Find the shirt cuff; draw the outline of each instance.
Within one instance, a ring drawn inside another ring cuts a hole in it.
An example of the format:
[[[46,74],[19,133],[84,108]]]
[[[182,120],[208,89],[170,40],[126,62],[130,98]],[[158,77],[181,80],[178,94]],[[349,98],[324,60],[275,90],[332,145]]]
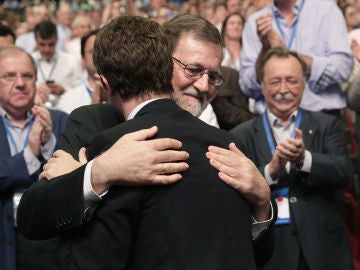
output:
[[[270,185],[273,185],[278,183],[278,179],[276,178],[277,179],[272,179],[269,173],[269,164],[267,164],[264,169],[264,175],[266,180],[270,187]]]
[[[29,175],[31,175],[38,171],[41,165],[41,163],[38,159],[31,151],[28,146],[24,149],[23,154],[25,162]]]
[[[41,152],[42,156],[45,160],[47,160],[51,158],[56,146],[56,138],[54,134],[52,133],[51,132],[51,137],[49,141],[40,147]]]
[[[88,162],[85,168],[84,176],[83,181],[83,189],[84,203],[85,209],[91,205],[101,200],[103,196],[107,194],[108,190],[105,191],[99,195],[95,192],[92,186],[91,181],[91,172],[93,161],[92,159],[90,162]]]
[[[265,221],[259,222],[256,221],[254,217],[252,217],[252,235],[254,241],[263,231],[267,229],[269,225],[272,221],[274,217],[274,213],[273,208],[271,201],[270,200],[271,215],[269,219]]]
[[[310,151],[306,150],[305,151],[305,156],[304,160],[303,165],[300,169],[302,171],[310,173],[312,164],[312,156]]]

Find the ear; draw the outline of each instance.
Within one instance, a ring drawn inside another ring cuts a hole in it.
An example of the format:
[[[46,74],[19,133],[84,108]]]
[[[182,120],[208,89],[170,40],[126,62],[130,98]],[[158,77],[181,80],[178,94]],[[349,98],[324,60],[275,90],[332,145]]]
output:
[[[107,92],[109,97],[114,95],[114,93],[111,88],[109,84],[107,79],[101,74],[99,74],[101,83],[103,87]]]

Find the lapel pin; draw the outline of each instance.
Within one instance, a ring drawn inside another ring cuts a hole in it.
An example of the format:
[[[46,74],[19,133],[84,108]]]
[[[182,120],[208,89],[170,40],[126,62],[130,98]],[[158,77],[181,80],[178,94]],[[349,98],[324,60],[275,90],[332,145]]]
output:
[[[311,129],[307,132],[311,135],[313,134],[313,130]]]

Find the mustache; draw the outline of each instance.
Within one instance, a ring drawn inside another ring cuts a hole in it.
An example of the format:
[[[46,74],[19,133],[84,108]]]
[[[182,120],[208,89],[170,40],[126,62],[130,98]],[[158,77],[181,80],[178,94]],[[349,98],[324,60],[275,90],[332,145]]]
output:
[[[284,94],[279,93],[277,94],[273,97],[275,99],[273,100],[279,101],[284,99],[285,100],[291,101],[295,99],[293,98],[295,98],[293,94],[289,93],[286,93]]]

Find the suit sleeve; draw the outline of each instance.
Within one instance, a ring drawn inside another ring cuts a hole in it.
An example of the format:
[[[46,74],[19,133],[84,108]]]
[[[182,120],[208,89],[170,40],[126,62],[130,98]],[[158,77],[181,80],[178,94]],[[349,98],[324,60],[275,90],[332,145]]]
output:
[[[41,180],[37,183],[31,186],[23,195],[18,208],[18,228],[26,238],[31,239],[38,240],[51,238],[66,230],[71,229],[82,224],[83,220],[83,212],[84,207],[83,200],[83,177],[85,165],[70,173],[50,180]]]
[[[312,164],[310,174],[300,172],[303,176],[301,181],[305,185],[309,186],[328,187],[332,188],[337,187],[345,187],[352,177],[352,168],[350,160],[345,151],[345,141],[343,128],[340,122],[333,117],[332,120],[325,125],[317,138],[319,141],[313,144],[313,149],[310,150],[312,155]]]

